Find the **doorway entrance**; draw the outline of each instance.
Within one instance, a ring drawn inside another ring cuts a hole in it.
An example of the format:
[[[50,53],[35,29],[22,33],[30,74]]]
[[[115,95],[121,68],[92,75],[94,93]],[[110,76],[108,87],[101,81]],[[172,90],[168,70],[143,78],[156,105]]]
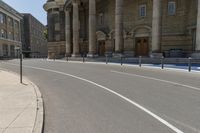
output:
[[[101,56],[105,56],[105,41],[98,41],[98,55]]]
[[[148,38],[143,37],[141,38],[136,38],[136,47],[135,48],[136,56],[149,56],[149,49]]]

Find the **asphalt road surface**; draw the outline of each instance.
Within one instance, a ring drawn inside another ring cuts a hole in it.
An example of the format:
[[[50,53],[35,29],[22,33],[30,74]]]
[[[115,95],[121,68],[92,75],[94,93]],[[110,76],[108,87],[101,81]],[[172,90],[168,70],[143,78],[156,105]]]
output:
[[[30,60],[24,60],[23,74],[36,84],[40,89],[44,99],[45,111],[44,133],[177,133],[200,133],[200,73],[191,73],[182,71],[168,70],[161,70],[157,68],[144,68],[125,66],[115,65],[95,64],[71,62],[70,63],[49,61],[45,60],[32,59]],[[19,60],[8,61],[0,62],[0,68],[5,68],[15,72],[19,72]]]

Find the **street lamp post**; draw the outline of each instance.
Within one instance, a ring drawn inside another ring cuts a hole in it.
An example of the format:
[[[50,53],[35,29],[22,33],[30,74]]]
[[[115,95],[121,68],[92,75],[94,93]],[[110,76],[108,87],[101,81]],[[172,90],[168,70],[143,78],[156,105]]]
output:
[[[23,55],[21,50],[20,52],[20,82],[22,85],[23,80],[22,82],[22,63]]]
[[[16,50],[20,52],[20,83],[22,84],[23,83],[22,76],[22,62],[23,56],[22,51],[22,47],[15,47]]]

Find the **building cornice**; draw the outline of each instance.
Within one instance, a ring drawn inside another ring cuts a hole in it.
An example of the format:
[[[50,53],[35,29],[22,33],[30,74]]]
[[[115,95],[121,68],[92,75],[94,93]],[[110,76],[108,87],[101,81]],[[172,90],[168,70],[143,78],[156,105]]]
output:
[[[22,15],[17,11],[7,4],[1,0],[0,1],[0,10],[3,11],[5,12],[3,13],[7,12],[13,16],[14,16],[19,19],[22,19],[23,17],[23,15]]]
[[[47,10],[54,8],[59,8],[60,6],[56,3],[58,2],[52,1],[50,2],[45,3],[43,7],[45,11],[49,11]]]
[[[14,40],[8,39],[7,39],[0,37],[0,40],[7,41],[9,42],[21,44],[23,42]]]

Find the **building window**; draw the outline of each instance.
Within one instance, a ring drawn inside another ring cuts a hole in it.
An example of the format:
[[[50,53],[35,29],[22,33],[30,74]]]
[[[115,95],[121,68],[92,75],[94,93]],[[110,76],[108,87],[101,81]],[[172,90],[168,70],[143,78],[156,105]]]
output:
[[[13,40],[14,38],[13,37],[13,33],[12,32],[8,32],[8,39]]]
[[[13,19],[9,17],[8,18],[8,25],[12,27],[13,27]]]
[[[104,25],[104,14],[102,13],[100,13],[98,19],[98,24],[100,25]]]
[[[176,14],[176,2],[172,1],[168,2],[168,15],[171,15],[169,16],[174,15]]]
[[[18,32],[19,28],[19,21],[18,23],[15,19],[14,22],[15,32],[17,30]]]
[[[1,29],[0,34],[1,39],[2,38],[6,38],[6,31],[3,29]]]
[[[146,5],[144,4],[142,5],[140,5],[139,8],[139,16],[142,17],[146,17]]]
[[[4,24],[3,23],[5,24],[6,22],[6,18],[5,14],[4,14],[0,12],[0,23]]]
[[[60,31],[60,23],[55,23],[55,31]]]
[[[3,56],[8,56],[8,45],[4,44],[3,47]]]
[[[11,57],[15,57],[15,46],[13,45],[10,46],[10,51]]]
[[[14,39],[12,40],[19,41],[20,41],[19,32],[15,32],[14,37]]]

